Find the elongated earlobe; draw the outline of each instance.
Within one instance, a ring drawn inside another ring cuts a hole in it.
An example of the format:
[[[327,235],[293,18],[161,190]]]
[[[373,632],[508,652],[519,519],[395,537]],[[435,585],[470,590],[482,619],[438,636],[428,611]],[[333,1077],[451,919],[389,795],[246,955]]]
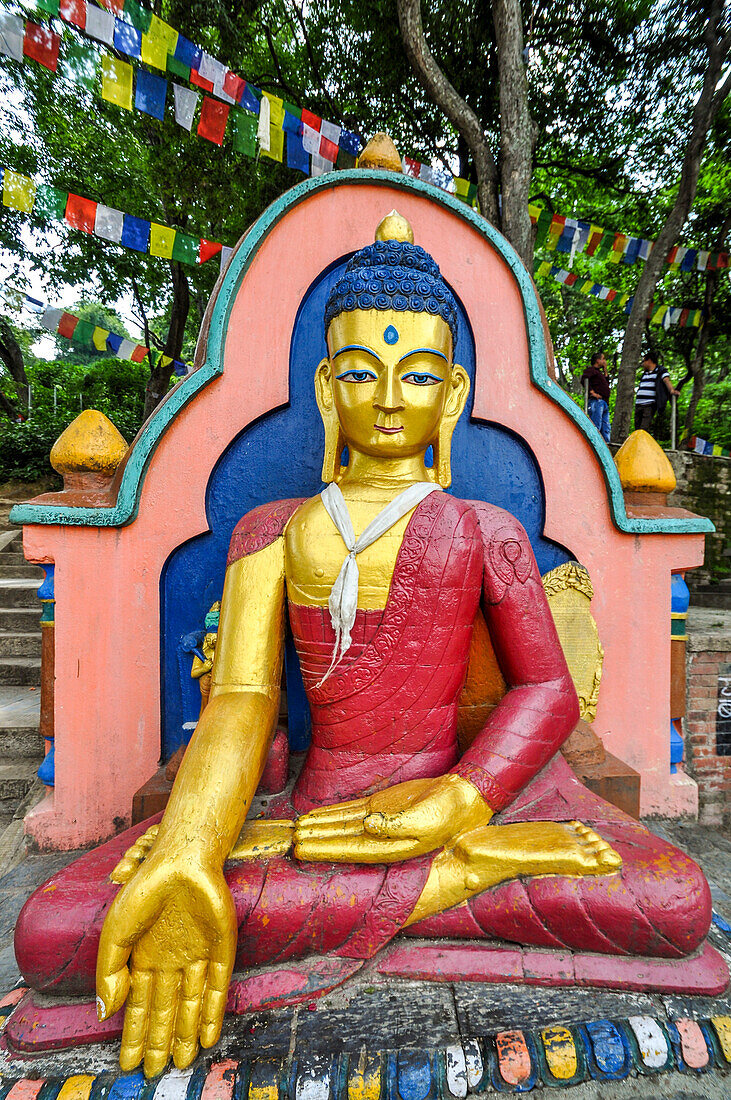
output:
[[[345,445],[345,440],[341,432],[332,390],[332,372],[329,360],[325,357],[318,366],[315,376],[315,385],[316,399],[324,427],[325,437],[322,471],[322,480],[327,484],[338,479],[341,470],[340,458]]]
[[[454,364],[450,381],[450,390],[448,394],[437,437],[432,443],[434,454],[434,474],[436,482],[443,488],[448,488],[451,484],[451,445],[453,433],[459,418],[465,408],[470,386],[469,376],[461,365]]]

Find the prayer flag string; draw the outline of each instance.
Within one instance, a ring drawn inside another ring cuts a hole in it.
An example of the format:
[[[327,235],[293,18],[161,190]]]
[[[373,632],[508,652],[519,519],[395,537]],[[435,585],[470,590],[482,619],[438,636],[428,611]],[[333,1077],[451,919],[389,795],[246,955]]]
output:
[[[47,331],[65,338],[74,344],[100,352],[107,352],[125,361],[141,362],[151,353],[149,348],[82,319],[61,308],[51,306],[6,283],[2,289],[2,296],[11,311],[29,310],[37,316],[39,325]],[[174,375],[181,377],[187,375],[192,369],[191,365],[163,354],[160,361],[163,367],[172,364]]]
[[[24,213],[35,212],[52,220],[64,221],[70,227],[132,250],[192,265],[200,265],[222,251],[221,243],[191,236],[180,230],[125,213],[88,198],[64,191],[47,184],[36,184],[31,178],[6,168],[0,168],[3,206]]]

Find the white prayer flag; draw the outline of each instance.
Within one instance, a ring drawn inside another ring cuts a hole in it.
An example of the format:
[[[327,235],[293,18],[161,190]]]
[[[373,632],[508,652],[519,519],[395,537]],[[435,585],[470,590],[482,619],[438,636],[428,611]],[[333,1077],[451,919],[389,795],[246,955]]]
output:
[[[305,123],[303,123],[303,128],[302,141],[304,149],[309,155],[319,155],[320,143],[320,133]]]
[[[432,183],[433,181],[433,172],[432,168],[428,165],[422,164],[420,168],[418,177],[421,181]]]
[[[123,212],[98,203],[95,216],[94,235],[118,244],[122,239],[123,224]]]
[[[116,354],[121,359],[130,360],[132,355],[138,345],[132,341],[124,338]]]
[[[17,61],[23,61],[24,23],[22,16],[3,11],[0,14],[0,52]]]
[[[271,106],[270,102],[266,95],[263,95],[260,104],[260,110],[258,122],[257,138],[263,151],[270,152],[270,128]]]
[[[173,83],[175,118],[175,122],[190,132],[194,116],[199,96],[198,92]]]
[[[115,23],[115,17],[113,13],[102,9],[91,4],[86,4],[86,16],[85,33],[89,36],[108,45],[113,46]]]
[[[644,239],[640,241],[638,256],[641,260],[647,260],[652,249],[653,242]]]
[[[51,332],[56,332],[61,318],[64,312],[63,309],[47,307],[40,319],[40,325],[45,329]]]
[[[228,68],[222,63],[210,55],[206,51],[202,51],[202,55],[198,70],[199,76],[204,79],[209,81],[215,85],[222,84]]]
[[[224,245],[221,250],[220,259],[220,271],[223,272],[227,265],[234,248]]]
[[[223,81],[214,83],[213,94],[218,98],[223,101],[233,105],[236,102],[234,98],[224,91],[223,86]]]
[[[338,146],[341,132],[341,126],[334,124],[323,119],[321,123],[320,134]]]
[[[710,253],[709,251],[701,250],[698,253],[696,267],[697,265],[697,270],[704,271],[706,270]]]
[[[318,153],[312,154],[311,161],[311,175],[314,177],[324,174],[333,170],[334,166],[332,162],[323,157]]]

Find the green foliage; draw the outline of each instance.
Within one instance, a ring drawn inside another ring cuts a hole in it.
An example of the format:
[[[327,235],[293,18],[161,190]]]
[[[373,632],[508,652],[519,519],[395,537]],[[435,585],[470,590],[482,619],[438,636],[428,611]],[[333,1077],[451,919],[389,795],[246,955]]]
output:
[[[83,408],[93,408],[105,413],[129,442],[134,437],[142,422],[144,385],[149,372],[145,366],[113,358],[98,359],[92,366],[71,362],[54,362],[38,361],[27,368],[32,394],[32,408],[29,418],[20,423],[0,422],[0,479],[33,480],[50,472],[49,455],[53,443]],[[54,410],[54,387],[56,387],[56,406]]]

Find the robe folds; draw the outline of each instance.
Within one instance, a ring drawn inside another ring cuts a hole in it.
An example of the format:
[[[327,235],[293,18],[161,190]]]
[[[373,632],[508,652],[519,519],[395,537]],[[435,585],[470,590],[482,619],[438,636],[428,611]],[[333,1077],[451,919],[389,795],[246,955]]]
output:
[[[517,879],[489,889],[468,902],[408,927],[407,936],[501,940],[543,947],[676,958],[691,953],[706,936],[711,916],[710,890],[694,861],[586,789],[557,752],[578,718],[576,698],[527,536],[511,515],[491,506],[434,492],[412,512],[399,552],[384,611],[357,611],[351,647],[324,683],[320,682],[331,661],[335,639],[327,609],[290,604],[288,612],[312,714],[312,741],[292,793],[269,800],[267,817],[292,817],[311,808],[368,794],[402,781],[456,772],[474,784],[495,812],[493,823],[580,820],[593,826],[623,857],[621,873],[581,879],[562,876]],[[403,929],[425,885],[434,853],[388,866],[303,863],[289,857],[227,863],[225,873],[240,923],[236,970],[316,955],[369,959]],[[103,918],[118,889],[107,877],[123,853],[153,821],[148,821],[94,850],[54,876],[30,898],[17,921],[16,954],[24,978],[38,991],[92,996],[96,954]],[[462,757],[457,746],[457,715],[475,618],[481,604],[508,690]],[[278,539],[301,501],[282,501],[253,510],[238,524],[231,541],[229,563]]]

